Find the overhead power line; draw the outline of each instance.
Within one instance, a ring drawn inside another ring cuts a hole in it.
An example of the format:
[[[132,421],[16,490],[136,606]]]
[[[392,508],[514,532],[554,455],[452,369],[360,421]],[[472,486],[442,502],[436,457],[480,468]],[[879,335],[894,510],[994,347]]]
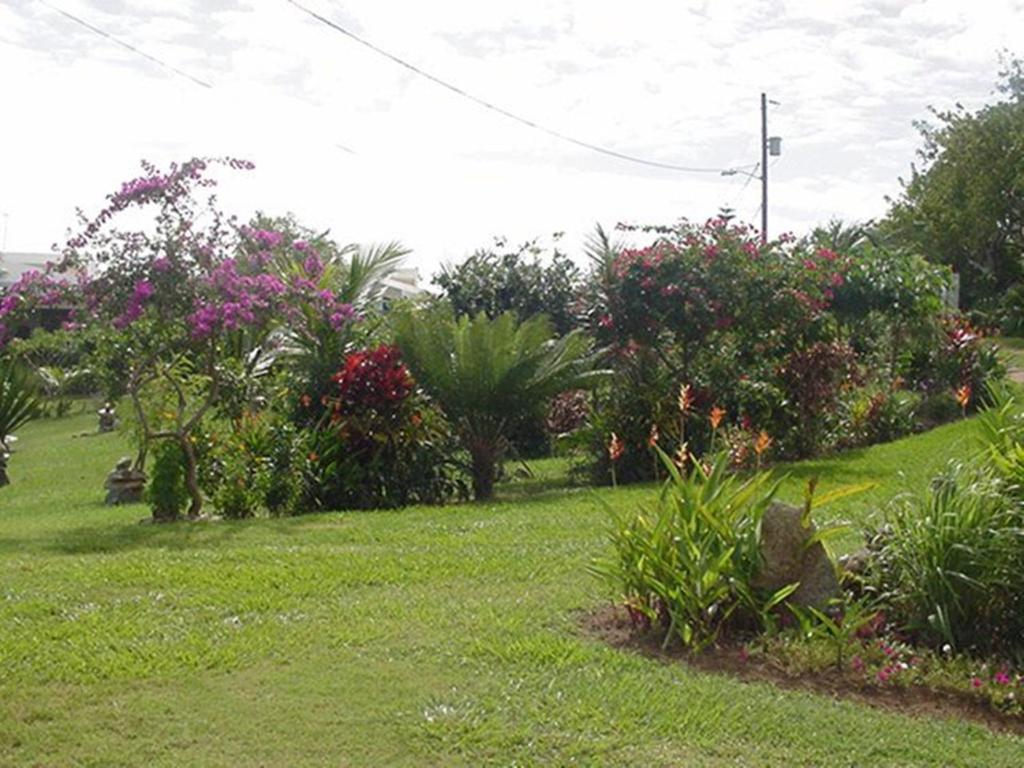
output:
[[[398,65],[452,92],[504,117],[564,141],[595,152],[622,160],[647,166],[682,172],[697,173],[719,174],[723,171],[732,169],[686,166],[646,159],[598,145],[582,140],[530,120],[464,90],[377,46],[330,19],[320,14],[295,0],[287,0],[291,5],[323,24]]]
[[[195,84],[208,89],[214,89],[214,85],[208,82],[193,76],[186,72],[128,43],[72,14],[61,9],[44,0],[37,0],[43,5],[55,12],[84,27],[94,33],[166,69],[179,76],[189,80]],[[333,147],[349,154],[356,154],[354,150],[338,142],[333,142]]]
[[[74,15],[43,0],[37,0],[43,5],[55,12],[60,14],[73,22],[150,61],[165,69],[202,87],[209,89],[214,87],[209,83],[193,76],[169,63],[147,53],[125,41],[97,27]]]

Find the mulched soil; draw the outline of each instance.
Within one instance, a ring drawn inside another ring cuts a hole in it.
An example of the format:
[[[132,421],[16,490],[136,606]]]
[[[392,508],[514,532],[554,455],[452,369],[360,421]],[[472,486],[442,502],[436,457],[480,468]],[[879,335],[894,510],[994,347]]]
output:
[[[880,687],[867,684],[862,679],[835,669],[797,674],[782,668],[760,654],[745,657],[741,652],[743,645],[738,642],[725,642],[694,655],[678,647],[661,648],[661,637],[649,632],[643,632],[634,627],[623,607],[609,605],[580,617],[580,626],[585,633],[614,647],[634,652],[669,663],[683,663],[702,672],[728,675],[745,683],[770,683],[784,689],[806,691],[911,716],[966,720],[980,724],[995,732],[1024,735],[1024,718],[995,711],[986,704],[967,693],[931,689],[923,686]]]

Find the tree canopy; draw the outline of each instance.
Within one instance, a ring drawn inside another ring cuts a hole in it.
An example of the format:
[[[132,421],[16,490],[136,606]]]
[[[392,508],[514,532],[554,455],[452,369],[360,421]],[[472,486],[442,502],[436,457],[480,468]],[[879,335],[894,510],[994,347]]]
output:
[[[938,124],[922,123],[918,126],[925,144],[919,152],[922,166],[913,166],[910,179],[903,182],[903,193],[894,201],[883,228],[895,241],[937,263],[948,265],[961,275],[961,302],[968,308],[981,308],[1002,296],[1005,291],[1024,279],[1024,92],[1024,61],[1011,59],[1001,75],[1002,100],[972,112],[959,105],[948,111],[932,110]]]

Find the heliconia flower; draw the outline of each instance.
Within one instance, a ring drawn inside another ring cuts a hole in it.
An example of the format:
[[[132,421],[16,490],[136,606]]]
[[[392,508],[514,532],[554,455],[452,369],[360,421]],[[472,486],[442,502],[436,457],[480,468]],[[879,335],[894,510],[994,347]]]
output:
[[[711,411],[709,417],[709,421],[712,429],[717,430],[726,414],[725,410],[717,406],[714,406]]]
[[[681,414],[687,414],[692,406],[694,397],[693,399],[692,389],[689,384],[684,384],[680,386],[678,401],[678,406]]]
[[[672,460],[679,469],[684,469],[691,457],[688,448],[688,444],[684,442],[677,450]]]
[[[608,446],[608,455],[612,462],[615,462],[619,460],[625,451],[625,445],[613,431],[610,435]]]
[[[754,444],[754,452],[760,457],[772,445],[773,440],[763,428],[759,434]]]
[[[962,409],[966,409],[970,402],[972,394],[972,390],[969,383],[966,383],[955,390],[955,396],[958,403]]]
[[[657,446],[660,438],[658,427],[656,423],[652,423],[649,433],[648,440],[648,447],[653,448]]]

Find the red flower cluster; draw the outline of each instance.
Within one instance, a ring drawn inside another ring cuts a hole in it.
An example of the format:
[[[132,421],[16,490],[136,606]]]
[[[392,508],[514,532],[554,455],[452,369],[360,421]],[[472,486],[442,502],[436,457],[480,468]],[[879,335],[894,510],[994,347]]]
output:
[[[410,395],[415,385],[413,378],[402,361],[398,347],[383,345],[373,349],[357,351],[347,356],[343,368],[331,378],[337,383],[340,405],[383,410],[395,407]]]

